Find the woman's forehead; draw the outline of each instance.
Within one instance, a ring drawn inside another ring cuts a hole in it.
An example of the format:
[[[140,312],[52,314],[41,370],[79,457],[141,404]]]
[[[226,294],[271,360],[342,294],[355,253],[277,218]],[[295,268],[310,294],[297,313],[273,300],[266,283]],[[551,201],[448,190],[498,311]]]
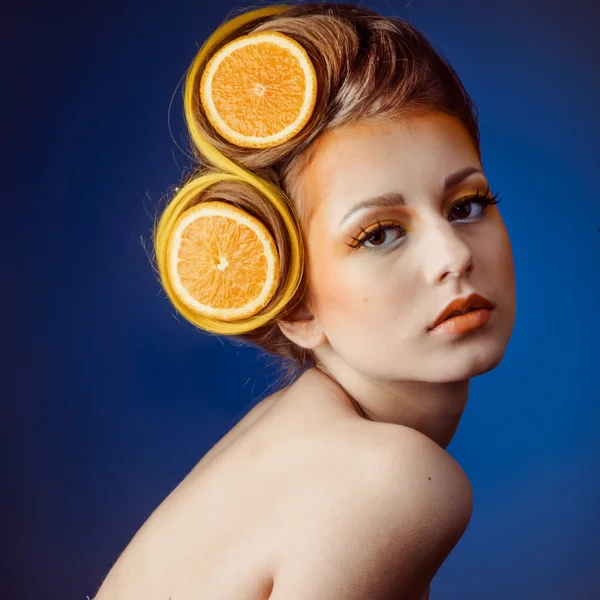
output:
[[[437,113],[430,115],[414,116],[401,121],[373,122],[366,121],[344,126],[324,133],[314,151],[309,165],[326,172],[334,165],[341,169],[345,164],[349,165],[347,171],[351,171],[362,163],[386,163],[389,156],[401,157],[408,163],[412,156],[423,154],[430,155],[433,150],[438,157],[449,152],[454,155],[456,147],[462,146],[475,152],[474,146],[466,130],[459,120],[444,114]],[[329,176],[336,176],[332,171]]]
[[[379,123],[363,122],[344,126],[323,134],[315,147],[310,161],[301,175],[301,182],[303,202],[309,202],[312,206],[308,207],[311,217],[326,207],[331,217],[343,212],[352,204],[369,195],[427,187],[433,189],[439,187],[447,175],[467,166],[480,166],[475,145],[460,121],[442,113],[424,116],[417,116],[398,122]]]

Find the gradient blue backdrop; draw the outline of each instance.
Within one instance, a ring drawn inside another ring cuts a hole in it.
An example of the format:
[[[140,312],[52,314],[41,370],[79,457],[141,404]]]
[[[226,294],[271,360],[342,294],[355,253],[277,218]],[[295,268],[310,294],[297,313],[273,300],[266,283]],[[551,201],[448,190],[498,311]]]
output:
[[[1,227],[3,344],[1,457],[3,474],[2,597],[15,600],[92,598],[105,574],[142,523],[206,452],[274,382],[275,370],[258,352],[200,333],[176,314],[157,282],[144,249],[159,201],[189,162],[176,145],[185,146],[180,79],[203,41],[237,4],[179,0],[144,2],[130,0],[121,6],[109,3],[16,5],[3,9],[0,40],[3,64],[3,211]],[[405,17],[425,31],[447,55],[479,106],[484,166],[494,191],[504,196],[500,207],[513,241],[518,303],[514,334],[502,364],[474,381],[462,422],[448,450],[466,470],[475,492],[471,525],[432,582],[432,600],[579,599],[600,598],[599,386],[600,232],[599,152],[600,56],[598,5],[588,1],[440,0],[362,3],[383,13]]]

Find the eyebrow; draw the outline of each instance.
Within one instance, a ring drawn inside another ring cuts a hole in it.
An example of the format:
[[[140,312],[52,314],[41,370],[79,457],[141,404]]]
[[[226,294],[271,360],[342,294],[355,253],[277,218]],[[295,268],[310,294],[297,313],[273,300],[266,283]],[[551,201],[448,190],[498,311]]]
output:
[[[365,200],[355,205],[344,215],[339,224],[339,229],[355,212],[365,208],[378,207],[386,207],[390,206],[407,205],[404,196],[398,192],[388,192]],[[470,176],[476,173],[484,174],[482,170],[476,167],[468,166],[446,177],[444,182],[443,191],[445,192],[457,186]]]

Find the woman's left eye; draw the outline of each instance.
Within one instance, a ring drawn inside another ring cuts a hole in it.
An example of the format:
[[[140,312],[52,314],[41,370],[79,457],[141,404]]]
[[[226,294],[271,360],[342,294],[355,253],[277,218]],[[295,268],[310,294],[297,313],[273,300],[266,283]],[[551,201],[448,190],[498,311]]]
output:
[[[491,205],[496,205],[502,200],[498,193],[492,197],[485,195],[485,196],[478,194],[463,199],[458,202],[451,208],[450,215],[452,215],[458,209],[457,219],[460,220],[471,217],[471,206],[474,204],[479,205],[479,212],[475,218],[481,218],[486,212],[486,208]],[[467,214],[464,213],[466,209]]]
[[[453,206],[450,212],[450,216],[454,214],[458,220],[465,219],[471,217],[477,218],[482,215],[485,211],[485,206],[482,201],[478,201],[474,199],[467,199],[459,202]],[[471,213],[473,212],[472,207],[476,204],[479,208],[475,216]]]

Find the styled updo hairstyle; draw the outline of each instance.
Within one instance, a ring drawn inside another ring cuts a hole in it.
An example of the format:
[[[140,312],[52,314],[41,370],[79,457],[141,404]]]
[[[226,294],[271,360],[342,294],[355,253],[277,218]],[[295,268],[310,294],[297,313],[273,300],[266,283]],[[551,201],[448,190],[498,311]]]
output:
[[[455,71],[447,60],[417,28],[401,18],[384,16],[357,5],[319,2],[310,4],[265,7],[252,12],[257,18],[231,17],[239,26],[224,28],[222,38],[207,52],[201,48],[189,69],[185,90],[185,115],[198,165],[186,182],[181,183],[154,229],[154,243],[160,280],[177,309],[185,318],[204,331],[230,336],[234,343],[255,346],[280,359],[285,378],[290,379],[319,364],[313,352],[296,345],[283,334],[277,324],[277,319],[285,319],[302,300],[311,305],[304,250],[307,215],[296,187],[298,177],[309,163],[318,137],[326,131],[359,121],[388,121],[410,115],[443,112],[458,119],[470,135],[477,153],[481,157],[477,109]],[[237,324],[208,322],[177,302],[164,276],[163,262],[168,229],[178,215],[196,204],[212,200],[229,202],[247,211],[262,221],[274,238],[280,261],[277,291],[267,306],[256,315]],[[310,120],[295,137],[275,147],[258,149],[236,146],[219,135],[207,118],[200,100],[200,81],[203,66],[218,49],[235,38],[257,31],[278,31],[298,41],[309,55],[317,76],[317,100]],[[211,152],[206,150],[207,141],[221,155],[249,174],[244,177],[226,177]],[[282,212],[254,181],[267,185],[288,208],[292,220],[282,218]],[[209,178],[212,184],[195,193],[194,182]]]

